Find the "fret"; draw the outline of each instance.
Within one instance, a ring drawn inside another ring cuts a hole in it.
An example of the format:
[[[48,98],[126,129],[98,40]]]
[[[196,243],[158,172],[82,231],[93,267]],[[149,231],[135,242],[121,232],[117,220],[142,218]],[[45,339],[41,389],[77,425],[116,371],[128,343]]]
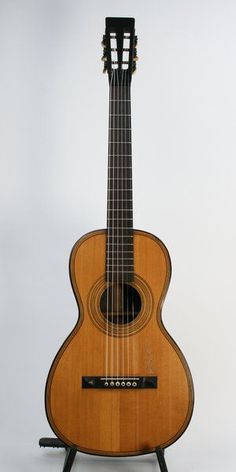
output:
[[[125,254],[133,254],[133,251],[124,251],[120,253],[118,251],[117,256],[122,258],[122,255]],[[132,258],[133,260],[133,257]]]
[[[107,266],[111,273],[115,273],[115,271],[117,276],[122,277],[122,274],[127,272],[132,273],[133,269],[134,271],[134,266],[125,266],[123,267],[119,265],[115,265],[110,266]]]
[[[123,257],[122,260],[125,261],[130,261],[134,259],[131,257]]]
[[[132,268],[134,267],[134,263],[133,262],[131,263],[128,262],[124,263],[122,261],[118,262],[115,262],[114,259],[111,259],[111,261],[107,260],[107,266],[108,264],[110,268],[111,267],[117,266],[126,268],[130,267],[128,268]]]
[[[114,99],[110,99],[110,102],[117,102],[121,103],[126,102],[131,102],[131,100],[125,99],[127,100],[121,99],[123,100]]]
[[[118,262],[114,262],[114,259],[112,259],[111,262],[107,260],[109,267],[119,266],[121,267],[128,268],[132,268],[134,267],[134,263],[133,262],[131,263],[128,262],[124,263],[120,262],[122,261]]]
[[[117,254],[117,247],[115,247],[111,245],[111,249],[109,251],[109,253],[115,252],[113,253]],[[119,243],[115,245],[118,246],[122,246],[124,247],[128,246],[132,246],[134,245],[130,243],[126,243],[125,246],[124,245],[124,244]],[[133,251],[125,251],[124,249],[124,252],[132,252],[133,255]],[[108,242],[107,245],[109,245]]]
[[[116,229],[120,231],[122,230],[123,231],[128,231],[132,230],[133,232],[133,228],[126,226],[110,226],[106,229],[108,229],[108,231],[114,231],[112,230]],[[124,236],[126,236],[125,234]]]
[[[124,247],[129,246],[133,246],[133,243],[126,243],[125,245],[122,243],[117,243],[116,246],[123,246]],[[116,252],[116,247],[114,248],[115,247],[111,244],[113,243],[107,243],[107,246],[111,245],[111,249],[110,251],[111,253],[113,248],[114,250],[113,252]],[[124,250],[124,252],[132,252],[133,255],[133,251],[128,251]]]
[[[110,242],[112,242],[111,240],[117,239],[122,240],[123,243],[124,241],[124,239],[133,239],[133,235],[131,234],[127,235],[123,235],[122,237],[122,235],[114,234],[110,235],[112,234],[108,234],[109,238],[110,238]]]

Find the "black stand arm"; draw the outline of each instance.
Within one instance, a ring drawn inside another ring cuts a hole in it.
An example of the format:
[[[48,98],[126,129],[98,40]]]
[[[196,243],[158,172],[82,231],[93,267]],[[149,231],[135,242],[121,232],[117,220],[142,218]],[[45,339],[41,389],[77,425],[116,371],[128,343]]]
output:
[[[66,451],[66,455],[64,464],[63,468],[63,472],[70,472],[77,452],[77,450],[69,447],[59,439],[57,438],[41,438],[39,441],[39,446],[41,447],[60,448],[64,448]]]
[[[67,445],[57,438],[41,438],[39,441],[39,446],[41,447],[64,448],[66,451],[66,455],[63,470],[63,472],[70,472],[77,452],[77,450],[69,447]],[[164,455],[164,449],[158,448],[155,450],[160,470],[162,472],[168,472],[168,471]]]
[[[167,466],[164,455],[164,449],[158,448],[157,447],[156,452],[157,458],[161,472],[168,472]]]

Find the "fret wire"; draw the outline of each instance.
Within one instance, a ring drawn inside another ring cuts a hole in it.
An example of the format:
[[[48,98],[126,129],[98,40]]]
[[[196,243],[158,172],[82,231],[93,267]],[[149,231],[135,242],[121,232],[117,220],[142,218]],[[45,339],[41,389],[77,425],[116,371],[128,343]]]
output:
[[[118,241],[117,246],[121,245],[119,246],[132,246],[133,248],[133,242],[131,243],[132,242],[127,243],[121,242],[123,243],[119,242]],[[118,249],[113,247],[113,252],[119,252]],[[132,252],[133,254],[133,250],[131,251],[127,250],[127,252]],[[109,245],[109,243],[106,244]],[[112,244],[111,242],[110,245]]]

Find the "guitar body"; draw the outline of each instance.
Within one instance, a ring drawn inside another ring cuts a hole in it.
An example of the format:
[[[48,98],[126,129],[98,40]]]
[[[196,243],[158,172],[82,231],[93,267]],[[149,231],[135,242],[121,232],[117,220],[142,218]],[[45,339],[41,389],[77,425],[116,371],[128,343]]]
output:
[[[133,230],[134,258],[134,279],[129,285],[139,294],[139,302],[136,315],[133,323],[122,324],[112,324],[105,318],[102,310],[101,301],[107,285],[105,276],[107,231],[101,230],[87,234],[76,243],[72,251],[70,261],[70,275],[80,314],[78,322],[56,356],[49,372],[46,388],[46,409],[49,422],[56,435],[68,445],[78,450],[94,454],[121,456],[136,455],[154,451],[156,447],[167,447],[178,439],[187,427],[191,417],[193,406],[193,386],[190,372],[182,353],[162,324],[161,309],[171,276],[171,265],[168,251],[160,240],[151,234],[141,231]],[[92,377],[99,376],[119,382],[124,378],[152,377],[156,379],[156,388],[83,388],[82,379],[87,376]]]

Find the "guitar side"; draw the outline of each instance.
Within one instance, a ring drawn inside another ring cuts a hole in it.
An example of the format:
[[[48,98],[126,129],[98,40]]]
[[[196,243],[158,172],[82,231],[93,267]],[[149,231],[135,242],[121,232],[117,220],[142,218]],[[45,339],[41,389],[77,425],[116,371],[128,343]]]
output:
[[[78,450],[94,454],[117,456],[137,455],[154,451],[156,447],[167,447],[178,439],[186,429],[191,418],[193,407],[193,385],[191,375],[185,359],[179,348],[166,330],[162,322],[161,311],[171,276],[171,264],[167,249],[159,239],[149,233],[134,230],[134,285],[140,293],[142,304],[142,309],[134,324],[121,333],[106,332],[106,326],[103,322],[99,306],[99,301],[105,282],[106,240],[106,231],[100,230],[86,235],[77,242],[72,250],[70,261],[70,273],[73,290],[79,307],[80,315],[76,325],[55,357],[48,376],[45,395],[47,417],[52,428],[57,436],[68,445]],[[103,376],[155,376],[158,380],[157,389],[129,390],[82,389],[82,376]]]

